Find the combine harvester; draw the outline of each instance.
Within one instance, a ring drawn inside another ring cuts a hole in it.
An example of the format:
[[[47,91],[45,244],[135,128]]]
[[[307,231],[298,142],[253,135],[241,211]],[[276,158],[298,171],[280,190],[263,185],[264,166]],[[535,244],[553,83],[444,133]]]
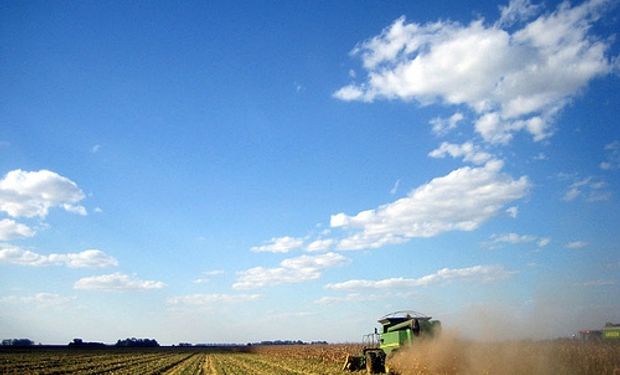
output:
[[[441,326],[440,320],[430,320],[433,318],[414,311],[398,311],[393,313],[386,315],[378,321],[382,326],[380,334],[375,327],[375,332],[364,336],[363,339],[364,347],[359,356],[347,356],[342,370],[357,371],[365,369],[370,374],[390,372],[386,362],[389,357],[399,350],[414,344],[418,339],[432,337],[440,332]]]

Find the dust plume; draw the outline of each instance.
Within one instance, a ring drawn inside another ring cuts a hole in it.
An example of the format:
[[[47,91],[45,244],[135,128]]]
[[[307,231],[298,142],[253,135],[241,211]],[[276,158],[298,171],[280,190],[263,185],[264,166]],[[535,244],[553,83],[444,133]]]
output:
[[[602,343],[589,343],[572,340],[537,341],[478,342],[460,338],[458,334],[443,331],[439,337],[419,341],[407,349],[397,353],[387,360],[391,370],[401,375],[509,375],[620,375],[620,346]]]

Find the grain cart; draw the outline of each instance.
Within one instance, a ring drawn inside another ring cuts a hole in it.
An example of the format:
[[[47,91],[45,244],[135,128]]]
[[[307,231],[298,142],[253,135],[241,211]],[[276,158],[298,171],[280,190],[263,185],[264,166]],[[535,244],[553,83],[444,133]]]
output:
[[[399,311],[386,315],[378,321],[381,325],[381,329],[380,333],[375,327],[375,332],[362,337],[364,346],[362,352],[357,356],[352,356],[348,355],[343,366],[343,370],[356,371],[365,369],[369,374],[389,372],[386,366],[386,359],[394,353],[402,348],[413,344],[422,337],[431,337],[439,332],[441,325],[439,320],[431,320],[432,318],[414,311]]]

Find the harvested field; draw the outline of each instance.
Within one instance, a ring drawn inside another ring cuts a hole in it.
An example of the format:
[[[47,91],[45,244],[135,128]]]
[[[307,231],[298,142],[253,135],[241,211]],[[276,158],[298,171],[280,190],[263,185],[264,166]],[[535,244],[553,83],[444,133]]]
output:
[[[243,347],[227,350],[218,350],[207,348],[175,348],[80,350],[58,349],[0,349],[0,374],[151,374],[260,375],[342,375],[341,366],[347,354],[358,354],[362,345],[300,345],[296,346],[271,346]],[[403,375],[467,375],[480,374],[553,375],[557,374],[580,375],[620,375],[620,345],[568,341],[477,343],[445,337],[438,340],[420,344],[409,350],[398,353],[389,360],[391,370]]]

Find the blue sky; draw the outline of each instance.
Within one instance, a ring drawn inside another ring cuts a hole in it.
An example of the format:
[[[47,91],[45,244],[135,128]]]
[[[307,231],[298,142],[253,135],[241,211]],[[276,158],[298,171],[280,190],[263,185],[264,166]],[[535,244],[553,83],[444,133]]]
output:
[[[3,2],[0,12],[0,337],[28,337],[40,342],[65,343],[74,337],[111,342],[122,337],[153,337],[162,342],[242,342],[271,339],[354,341],[373,328],[378,317],[395,310],[414,309],[441,319],[444,325],[473,338],[557,337],[620,320],[620,236],[620,133],[616,111],[620,106],[618,3],[600,0],[571,3],[515,1],[509,3],[415,2],[245,2],[127,2]]]

